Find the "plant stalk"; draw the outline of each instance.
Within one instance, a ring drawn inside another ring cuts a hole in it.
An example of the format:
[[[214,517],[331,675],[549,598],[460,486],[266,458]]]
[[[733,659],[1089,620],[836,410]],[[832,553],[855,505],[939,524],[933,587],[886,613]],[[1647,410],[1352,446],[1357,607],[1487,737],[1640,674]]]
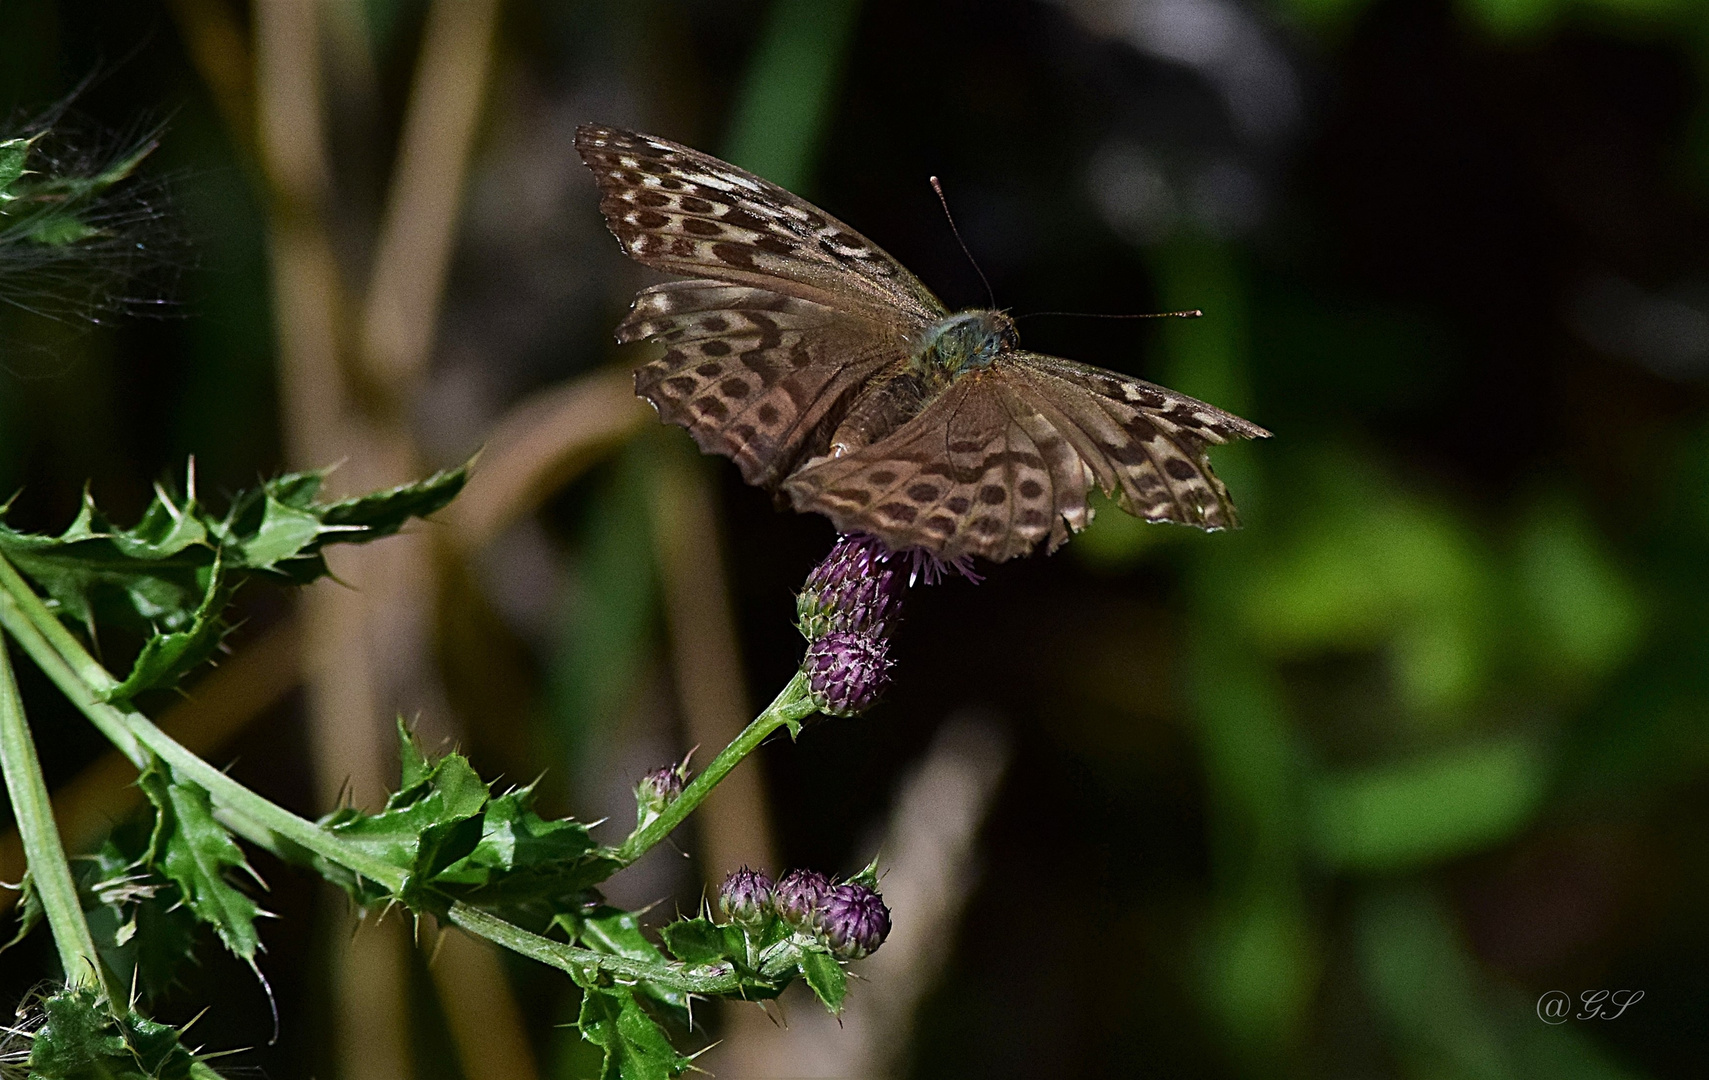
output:
[[[101,990],[110,1001],[116,1001],[106,981],[53,816],[50,798],[11,665],[8,647],[0,638],[0,766],[29,869],[30,878],[48,922],[68,984],[72,987],[92,987]]]
[[[118,684],[69,632],[57,636],[48,634],[49,625],[59,625],[56,617],[5,560],[0,557],[0,622],[65,695],[141,769],[147,766],[150,752],[171,766],[177,775],[202,786],[217,803],[232,809],[275,834],[370,879],[390,891],[402,889],[406,872],[370,855],[246,788],[171,738],[138,711],[100,700],[98,688]]]
[[[582,978],[597,969],[622,979],[644,979],[674,990],[698,994],[716,994],[732,992],[740,988],[741,980],[728,964],[706,965],[695,968],[676,962],[658,963],[598,952],[554,941],[522,929],[480,909],[455,900],[450,906],[447,917],[450,922],[470,932],[525,956]]]
[[[795,724],[818,711],[810,697],[805,674],[797,673],[774,700],[727,746],[715,756],[707,766],[659,816],[633,832],[617,850],[616,859],[625,866],[630,865],[667,836],[688,817],[734,767],[779,728]]]

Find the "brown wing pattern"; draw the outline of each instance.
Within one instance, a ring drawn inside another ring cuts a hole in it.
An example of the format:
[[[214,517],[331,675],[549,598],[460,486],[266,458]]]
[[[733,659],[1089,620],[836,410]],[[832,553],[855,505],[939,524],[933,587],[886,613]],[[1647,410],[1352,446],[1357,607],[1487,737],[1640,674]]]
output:
[[[1271,433],[1258,425],[1199,400],[1138,378],[1050,355],[1028,352],[1016,352],[1015,359],[1028,369],[1077,386],[1101,397],[1142,409],[1208,443],[1223,444],[1239,439],[1270,437]]]
[[[989,369],[964,376],[920,414],[886,438],[845,457],[809,460],[781,486],[798,509],[826,513],[840,530],[872,532],[894,549],[920,546],[949,559],[971,554],[997,561],[1028,553],[1048,536],[1052,551],[1091,520],[1086,494],[1095,483],[1124,510],[1152,521],[1172,521],[1210,530],[1236,527],[1237,521],[1228,493],[1209,465],[1205,445],[1268,432],[1220,410],[1145,382],[1075,364],[1060,376],[1037,353],[1003,355]]]
[[[621,343],[653,338],[667,346],[663,357],[636,369],[636,391],[656,407],[663,421],[685,427],[704,451],[732,457],[748,483],[772,486],[809,451],[808,440],[844,397],[876,372],[904,355],[899,346],[884,345],[867,324],[813,303],[762,289],[705,280],[665,282],[642,290],[616,335]]]
[[[602,189],[601,211],[627,254],[644,264],[673,273],[762,287],[839,310],[863,315],[880,325],[916,328],[948,314],[939,300],[913,275],[871,241],[823,211],[775,185],[710,156],[666,140],[610,127],[584,125],[578,129],[574,143]]]
[[[995,367],[962,377],[913,419],[888,436],[845,457],[812,459],[785,481],[782,488],[798,510],[824,512],[840,530],[873,533],[894,550],[920,546],[950,560],[972,554],[997,561],[1028,553],[1048,536],[1053,549],[1090,519],[1084,496],[1093,479],[1071,443],[1046,414],[1029,405]]]
[[[1045,414],[1071,441],[1105,493],[1113,495],[1122,510],[1152,521],[1171,521],[1213,531],[1238,527],[1238,517],[1225,486],[1212,470],[1205,447],[1244,438],[1269,437],[1267,430],[1205,403],[1145,381],[1042,354],[1014,353],[1010,370],[1028,402]]]
[[[1234,507],[1206,458],[1206,446],[1270,434],[1256,425],[1164,387],[1071,361],[1025,352],[1006,352],[988,367],[962,374],[915,416],[881,439],[839,458],[822,457],[828,433],[870,379],[901,370],[920,335],[948,311],[914,276],[865,237],[789,192],[719,160],[667,140],[591,124],[577,130],[576,144],[602,191],[601,211],[627,254],[646,265],[692,278],[644,288],[618,333],[619,341],[660,340],[666,354],[636,371],[636,390],[656,406],[663,420],[685,427],[704,450],[731,456],[749,483],[781,487],[798,509],[826,513],[840,530],[874,533],[895,551],[918,546],[948,558],[975,555],[999,561],[1026,553],[1048,538],[1052,550],[1091,520],[1086,495],[1095,484],[1133,515],[1212,530],[1236,526]]]

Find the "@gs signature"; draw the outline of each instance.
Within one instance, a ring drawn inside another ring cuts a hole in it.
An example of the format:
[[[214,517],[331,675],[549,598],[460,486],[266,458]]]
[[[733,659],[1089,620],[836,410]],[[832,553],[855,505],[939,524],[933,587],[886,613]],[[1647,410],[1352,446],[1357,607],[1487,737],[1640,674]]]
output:
[[[1616,1019],[1645,996],[1644,990],[1598,990],[1581,992],[1578,1007],[1570,995],[1561,990],[1550,990],[1541,995],[1537,1001],[1536,1010],[1539,1019],[1548,1024],[1557,1025],[1570,1019],[1587,1020],[1597,1019],[1610,1020]]]

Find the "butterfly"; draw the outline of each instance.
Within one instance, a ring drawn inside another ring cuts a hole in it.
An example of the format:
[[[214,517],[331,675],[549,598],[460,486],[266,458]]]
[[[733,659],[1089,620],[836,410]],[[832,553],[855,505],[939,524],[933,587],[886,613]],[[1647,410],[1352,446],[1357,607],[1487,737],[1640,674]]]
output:
[[[1094,484],[1129,514],[1216,530],[1238,526],[1234,506],[1206,457],[1207,445],[1270,435],[1263,428],[1193,398],[1136,378],[1019,348],[1013,319],[998,309],[952,312],[908,270],[865,237],[805,200],[726,162],[665,139],[604,126],[583,125],[574,144],[597,180],[605,222],[629,256],[647,266],[687,278],[644,287],[615,333],[619,342],[657,341],[666,352],[635,372],[636,389],[667,422],[685,427],[703,450],[732,458],[746,481],[778,492],[797,510],[823,513],[842,532],[870,533],[895,552],[918,547],[949,561],[975,555],[998,562],[1030,552],[1047,538],[1052,551],[1091,521],[1087,495]]]

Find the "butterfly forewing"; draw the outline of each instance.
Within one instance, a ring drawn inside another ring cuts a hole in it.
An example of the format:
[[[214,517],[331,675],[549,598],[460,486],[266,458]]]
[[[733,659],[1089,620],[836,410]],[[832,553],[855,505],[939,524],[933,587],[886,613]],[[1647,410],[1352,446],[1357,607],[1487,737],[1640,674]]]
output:
[[[1040,354],[1015,352],[1005,370],[1024,389],[1025,398],[1049,417],[1068,438],[1105,493],[1114,496],[1122,510],[1152,521],[1170,521],[1210,530],[1238,527],[1238,518],[1225,486],[1212,470],[1206,451],[1207,444],[1270,435],[1266,430],[1205,403],[1142,380]]]
[[[757,286],[863,316],[881,325],[917,329],[947,314],[941,303],[914,276],[872,242],[823,211],[771,183],[710,156],[669,141],[614,128],[587,125],[577,129],[576,146],[602,191],[601,211],[628,255],[647,265],[675,273]]]
[[[820,424],[876,371],[903,358],[901,349],[873,336],[867,324],[817,304],[762,289],[704,280],[666,282],[642,290],[617,335],[621,342],[654,339],[666,345],[664,356],[636,370],[636,390],[657,408],[663,420],[686,427],[703,450],[732,457],[749,483],[773,486],[794,466]]]

